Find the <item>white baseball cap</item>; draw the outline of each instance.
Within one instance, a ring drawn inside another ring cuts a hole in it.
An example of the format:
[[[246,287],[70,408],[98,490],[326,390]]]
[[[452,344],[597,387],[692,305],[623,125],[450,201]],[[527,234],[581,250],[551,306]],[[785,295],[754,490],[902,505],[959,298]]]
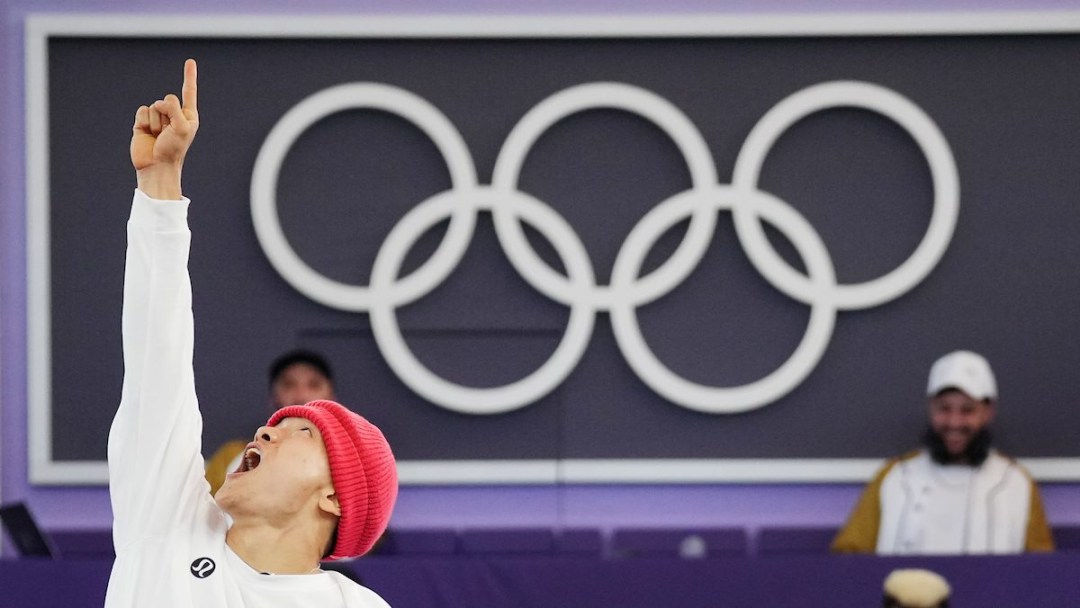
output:
[[[997,389],[994,375],[987,360],[979,354],[969,351],[960,350],[947,354],[936,361],[930,371],[927,392],[928,396],[934,396],[946,389],[958,389],[975,399],[997,399]]]

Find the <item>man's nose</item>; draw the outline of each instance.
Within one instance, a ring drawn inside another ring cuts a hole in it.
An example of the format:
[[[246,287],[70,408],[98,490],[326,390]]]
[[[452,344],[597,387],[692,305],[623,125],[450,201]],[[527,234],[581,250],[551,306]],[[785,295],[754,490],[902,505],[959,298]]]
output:
[[[966,426],[965,418],[962,413],[957,412],[953,412],[948,415],[947,422],[948,426],[955,428],[962,427]]]
[[[278,438],[278,432],[275,426],[263,426],[256,430],[255,437],[255,441],[261,440],[267,442],[275,442]]]

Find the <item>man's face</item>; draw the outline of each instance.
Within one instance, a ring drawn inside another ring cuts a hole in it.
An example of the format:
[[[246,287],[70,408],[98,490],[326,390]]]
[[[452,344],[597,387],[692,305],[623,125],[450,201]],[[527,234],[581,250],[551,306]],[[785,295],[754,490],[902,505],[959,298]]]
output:
[[[290,417],[282,419],[275,427],[265,426],[258,429],[254,440],[245,449],[239,469],[227,475],[223,485],[215,497],[220,506],[235,517],[241,514],[255,515],[272,521],[287,522],[289,517],[318,504],[326,496],[334,492],[325,445],[319,429],[306,418]]]
[[[271,393],[271,404],[274,411],[283,407],[291,405],[300,405],[319,399],[334,400],[333,384],[317,368],[305,363],[295,363],[284,370],[273,383]]]
[[[977,400],[959,390],[947,390],[932,398],[929,404],[929,415],[931,428],[942,440],[949,454],[954,457],[961,457],[977,433],[988,426],[993,420],[995,411],[993,405],[987,401]]]

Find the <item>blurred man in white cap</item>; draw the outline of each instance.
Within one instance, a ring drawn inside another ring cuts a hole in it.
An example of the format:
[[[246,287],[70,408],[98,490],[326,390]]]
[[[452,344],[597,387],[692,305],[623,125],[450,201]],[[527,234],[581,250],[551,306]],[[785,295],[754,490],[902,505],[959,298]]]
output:
[[[929,422],[923,448],[888,461],[867,487],[845,525],[833,541],[833,551],[890,554],[995,554],[1053,550],[1053,543],[1037,487],[1027,470],[992,447],[990,426],[996,414],[997,388],[992,370],[984,357],[969,351],[955,351],[937,360],[931,368],[927,389]]]

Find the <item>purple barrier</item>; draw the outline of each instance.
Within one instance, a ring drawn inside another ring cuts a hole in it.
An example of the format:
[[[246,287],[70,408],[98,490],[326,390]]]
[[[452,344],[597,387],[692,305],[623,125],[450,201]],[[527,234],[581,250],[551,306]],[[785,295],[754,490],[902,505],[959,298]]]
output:
[[[395,608],[547,608],[551,606],[643,608],[781,607],[816,608],[863,608],[880,605],[882,580],[895,568],[929,567],[947,578],[953,587],[955,606],[990,606],[1008,608],[1074,608],[1080,604],[1080,555],[1070,554],[997,557],[879,558],[871,556],[838,556],[775,558],[727,558],[704,560],[659,559],[609,560],[563,558],[553,559],[519,557],[498,559],[400,560],[374,558],[357,562],[355,566],[368,586],[377,591]]]
[[[565,557],[370,557],[346,564],[395,608],[549,608],[556,605],[578,608],[689,608],[734,607],[863,608],[880,605],[881,583],[889,572],[898,567],[923,567],[946,576],[954,590],[954,605],[1029,608],[1073,608],[1080,604],[1080,553],[992,557],[878,558],[871,556],[826,556],[692,560],[643,558],[630,560],[592,559]],[[107,561],[37,560],[0,560],[0,606],[30,606],[101,607],[111,564]]]
[[[457,552],[457,533],[452,529],[407,529],[399,530],[393,529],[387,531],[380,543],[376,548],[376,554],[383,555],[450,555]]]
[[[748,555],[748,542],[745,530],[741,528],[692,529],[686,528],[624,528],[614,530],[611,542],[611,552],[614,557],[673,557],[696,558],[736,557]]]
[[[16,560],[0,560],[0,606],[8,607],[61,606],[72,608],[100,608],[104,603],[105,595],[113,560],[52,560],[36,558],[24,558]]]
[[[765,557],[789,555],[828,555],[831,542],[838,532],[836,527],[778,527],[776,528],[764,528],[759,531],[756,541],[756,554]]]
[[[1055,546],[1058,551],[1080,551],[1080,526],[1054,526],[1052,530]]]
[[[586,528],[578,529],[565,529],[556,533],[555,540],[555,552],[562,554],[574,554],[582,557],[591,556],[600,556],[603,552],[603,537],[598,529]]]
[[[491,529],[466,529],[459,534],[461,553],[468,555],[554,554],[590,557],[600,556],[603,552],[603,539],[599,530],[591,528],[573,528],[554,531],[548,528],[493,528]]]
[[[101,559],[112,560],[115,556],[111,531],[107,530],[51,530],[49,536],[53,545],[62,559]]]
[[[460,535],[461,551],[466,554],[553,554],[555,545],[553,531],[549,528],[508,528],[504,529],[472,529],[464,530]]]

